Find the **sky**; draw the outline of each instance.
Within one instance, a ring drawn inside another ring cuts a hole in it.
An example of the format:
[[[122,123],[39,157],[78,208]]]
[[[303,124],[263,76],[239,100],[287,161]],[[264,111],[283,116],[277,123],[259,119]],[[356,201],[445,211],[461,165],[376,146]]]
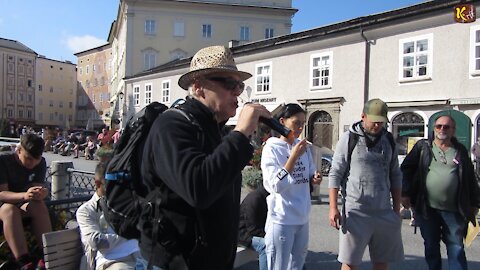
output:
[[[43,55],[48,58],[62,61],[67,60],[77,63],[75,53],[102,45],[106,43],[111,24],[116,18],[118,7],[120,0],[0,0],[0,38],[19,41],[33,50],[38,54]],[[299,10],[292,19],[292,32],[297,32],[331,24],[363,16],[379,13],[424,2],[420,0],[347,0],[343,1],[319,0],[292,0],[292,6]]]

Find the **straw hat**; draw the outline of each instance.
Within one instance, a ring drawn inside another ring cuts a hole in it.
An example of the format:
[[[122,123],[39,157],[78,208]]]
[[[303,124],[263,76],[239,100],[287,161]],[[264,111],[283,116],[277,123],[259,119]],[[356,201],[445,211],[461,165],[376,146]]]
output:
[[[179,79],[178,83],[180,87],[186,90],[188,89],[194,79],[200,76],[204,76],[212,73],[225,72],[235,73],[239,76],[241,81],[244,81],[252,76],[250,73],[239,71],[236,66],[232,53],[229,49],[223,46],[211,46],[199,50],[192,58],[190,67],[190,71],[182,75]]]

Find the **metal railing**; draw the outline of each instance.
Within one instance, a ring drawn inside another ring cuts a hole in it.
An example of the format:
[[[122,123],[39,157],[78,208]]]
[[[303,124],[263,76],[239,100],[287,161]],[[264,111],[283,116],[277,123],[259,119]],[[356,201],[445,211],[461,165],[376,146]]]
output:
[[[50,212],[53,229],[61,229],[65,228],[66,224],[71,221],[76,219],[75,215],[76,211],[80,205],[89,200],[95,191],[94,176],[94,172],[76,170],[72,168],[67,168],[68,178],[66,196],[59,199],[47,199],[46,202]],[[57,172],[52,172],[50,167],[47,168],[46,181],[51,185],[53,179],[53,175]]]

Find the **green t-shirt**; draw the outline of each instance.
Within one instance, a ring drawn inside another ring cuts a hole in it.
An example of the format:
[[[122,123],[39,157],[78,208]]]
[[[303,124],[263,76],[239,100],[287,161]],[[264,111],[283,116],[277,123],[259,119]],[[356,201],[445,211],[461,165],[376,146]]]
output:
[[[457,152],[452,146],[444,152],[433,143],[433,156],[426,179],[426,186],[428,195],[428,199],[430,207],[437,209],[455,212],[457,211],[456,199],[458,187],[458,182],[457,165],[454,160]]]

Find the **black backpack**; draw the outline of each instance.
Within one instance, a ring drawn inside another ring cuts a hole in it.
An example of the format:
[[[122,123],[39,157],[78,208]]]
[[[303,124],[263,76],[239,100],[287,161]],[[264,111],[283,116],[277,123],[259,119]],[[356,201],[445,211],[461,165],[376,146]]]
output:
[[[140,170],[145,142],[151,127],[157,117],[168,109],[179,113],[195,124],[197,122],[193,119],[177,106],[182,100],[177,100],[170,109],[163,104],[156,102],[151,103],[130,118],[118,142],[114,147],[113,156],[107,166],[105,177],[106,181],[106,194],[102,198],[100,204],[106,219],[109,224],[117,234],[127,239],[139,239],[141,234],[139,228],[142,212],[145,212],[146,207],[154,207],[159,208],[163,194],[156,189],[150,192],[144,184]],[[153,219],[160,220],[163,218],[162,213],[156,209]]]
[[[140,239],[140,232],[137,228],[142,207],[146,203],[147,189],[143,183],[140,171],[140,166],[143,153],[144,144],[153,123],[158,116],[169,108],[159,102],[153,102],[134,115],[128,122],[118,142],[114,147],[113,157],[108,164],[105,177],[106,181],[106,192],[101,201],[101,206],[105,217],[109,224],[117,234],[128,239]]]

